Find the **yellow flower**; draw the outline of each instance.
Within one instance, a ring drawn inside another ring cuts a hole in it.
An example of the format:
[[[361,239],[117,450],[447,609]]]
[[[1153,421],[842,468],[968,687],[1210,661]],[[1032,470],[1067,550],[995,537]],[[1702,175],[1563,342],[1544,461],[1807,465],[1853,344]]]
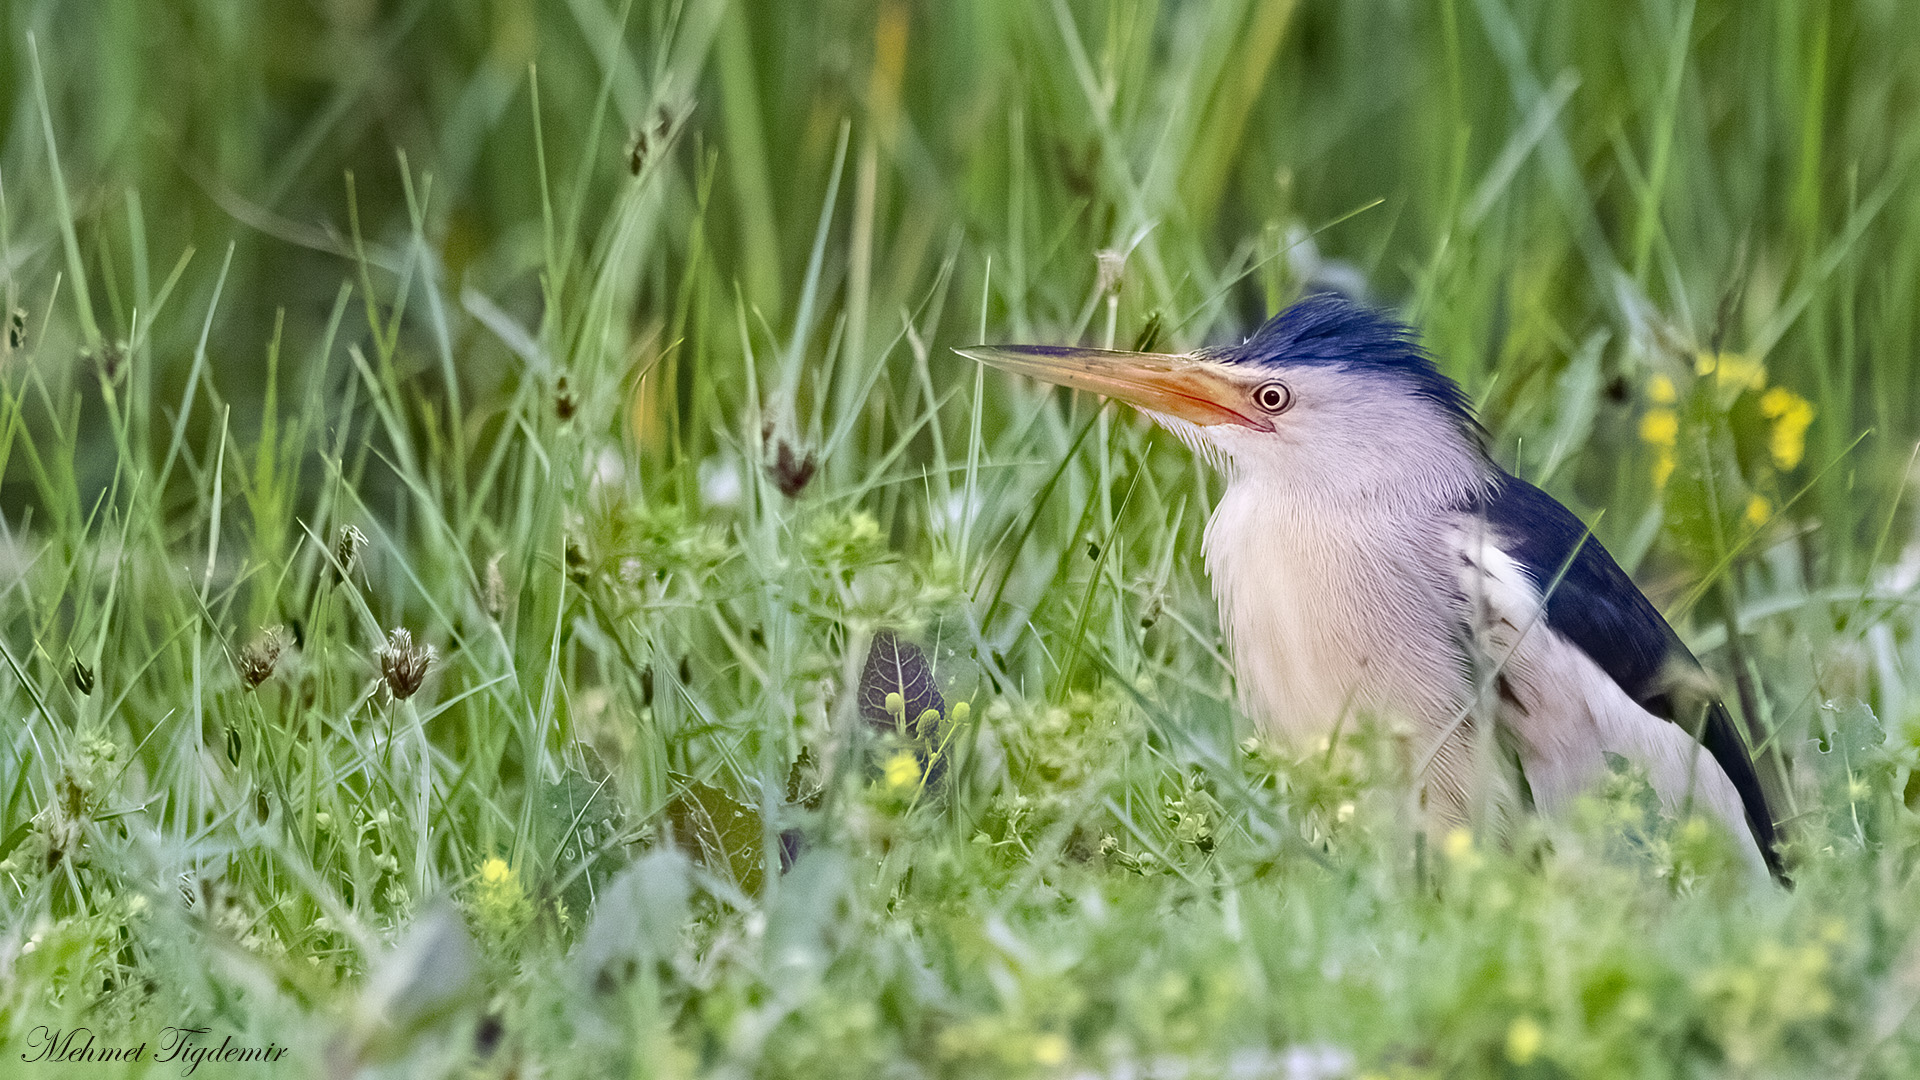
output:
[[[1652,446],[1669,447],[1676,445],[1679,426],[1677,414],[1671,408],[1656,408],[1650,410],[1642,417],[1639,432],[1642,441]]]
[[[497,942],[515,939],[532,920],[534,913],[533,905],[521,885],[516,871],[499,857],[490,857],[481,864],[479,883],[472,896],[471,910],[476,927],[486,939]]]
[[[1756,494],[1749,499],[1745,512],[1745,520],[1752,528],[1758,528],[1766,523],[1772,512],[1771,502],[1764,496]]]
[[[1670,479],[1677,465],[1677,457],[1671,449],[1663,448],[1659,453],[1654,463],[1652,471],[1652,479],[1656,488],[1664,488]]]
[[[912,752],[903,750],[891,757],[886,763],[884,769],[885,784],[891,789],[900,789],[912,786],[920,781],[920,767],[917,759]]]
[[[876,517],[865,511],[859,511],[852,515],[848,522],[849,527],[848,543],[853,544],[865,544],[877,541],[880,535],[879,524]]]
[[[1065,1038],[1055,1033],[1046,1033],[1035,1039],[1033,1052],[1035,1062],[1044,1066],[1058,1066],[1066,1063],[1069,1047]]]
[[[1770,453],[1776,466],[1783,471],[1794,469],[1804,457],[1806,432],[1814,419],[1815,411],[1808,400],[1784,387],[1774,387],[1761,397],[1759,405],[1762,416],[1774,421],[1769,441]]]
[[[1512,1020],[1507,1033],[1506,1053],[1510,1062],[1517,1066],[1525,1066],[1535,1059],[1541,1049],[1545,1034],[1539,1024],[1530,1017],[1522,1016]]]
[[[1743,357],[1726,355],[1716,370],[1716,381],[1723,385],[1742,386],[1746,389],[1757,391],[1765,388],[1767,381],[1767,371],[1760,362]]]
[[[1642,441],[1658,450],[1652,470],[1652,478],[1656,488],[1664,488],[1677,464],[1676,446],[1679,429],[1678,415],[1674,409],[1664,406],[1650,409],[1643,415],[1638,434]],[[1672,389],[1670,380],[1661,375],[1656,381],[1666,381],[1668,390]],[[1655,397],[1659,396],[1656,388]]]
[[[1767,373],[1762,363],[1743,354],[1723,352],[1713,356],[1702,351],[1696,358],[1696,373],[1702,376],[1713,374],[1719,387],[1737,392],[1750,389],[1757,391],[1766,387]]]
[[[1476,847],[1472,831],[1464,827],[1455,827],[1442,839],[1442,851],[1449,860],[1463,870],[1472,871],[1481,864],[1481,859]]]
[[[1669,376],[1662,374],[1655,374],[1648,383],[1648,397],[1657,404],[1670,405],[1677,401],[1677,392],[1674,382]]]

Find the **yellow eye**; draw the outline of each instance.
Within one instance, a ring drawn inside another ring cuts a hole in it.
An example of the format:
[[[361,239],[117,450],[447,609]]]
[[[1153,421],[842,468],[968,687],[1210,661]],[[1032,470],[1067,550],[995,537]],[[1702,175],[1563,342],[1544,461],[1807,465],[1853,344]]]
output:
[[[1258,408],[1269,414],[1278,414],[1286,410],[1292,403],[1292,395],[1287,386],[1279,381],[1264,383],[1253,391],[1253,401]]]

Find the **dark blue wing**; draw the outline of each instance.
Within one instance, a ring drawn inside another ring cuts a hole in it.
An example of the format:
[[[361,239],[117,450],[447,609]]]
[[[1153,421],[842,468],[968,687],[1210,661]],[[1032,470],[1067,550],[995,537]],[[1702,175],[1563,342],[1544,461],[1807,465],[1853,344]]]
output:
[[[1582,649],[1638,703],[1652,714],[1676,723],[1700,741],[1728,776],[1739,794],[1759,848],[1776,877],[1784,874],[1776,851],[1774,822],[1745,743],[1721,701],[1698,691],[1700,665],[1666,621],[1574,514],[1536,486],[1502,472],[1495,488],[1479,508],[1506,551],[1522,565],[1546,595],[1547,625]]]

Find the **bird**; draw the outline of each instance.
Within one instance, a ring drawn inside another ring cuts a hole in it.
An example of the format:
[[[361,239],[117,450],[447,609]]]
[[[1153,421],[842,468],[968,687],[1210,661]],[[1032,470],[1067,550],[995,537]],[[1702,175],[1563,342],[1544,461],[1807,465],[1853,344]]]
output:
[[[1562,813],[1609,772],[1612,757],[1641,768],[1669,816],[1696,812],[1725,826],[1751,873],[1786,882],[1773,814],[1748,747],[1700,662],[1580,518],[1553,497],[1495,462],[1468,394],[1438,368],[1410,326],[1382,310],[1331,292],[1300,298],[1239,344],[1172,355],[1044,345],[985,345],[955,350],[990,367],[1126,402],[1172,433],[1223,475],[1226,483],[1205,527],[1202,549],[1243,712],[1269,737],[1291,745],[1318,745],[1353,713],[1399,718],[1411,729],[1411,791],[1429,823],[1466,826],[1497,776],[1506,776],[1507,802],[1548,814]]]

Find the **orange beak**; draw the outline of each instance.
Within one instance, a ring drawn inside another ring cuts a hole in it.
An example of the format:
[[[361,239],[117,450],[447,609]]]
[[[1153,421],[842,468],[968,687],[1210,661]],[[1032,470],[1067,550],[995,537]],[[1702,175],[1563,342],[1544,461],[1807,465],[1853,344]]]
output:
[[[978,346],[955,350],[958,354],[1009,372],[1117,399],[1141,409],[1203,426],[1234,424],[1269,432],[1275,430],[1270,419],[1256,414],[1249,404],[1246,388],[1219,363],[1185,356],[1048,346]]]

